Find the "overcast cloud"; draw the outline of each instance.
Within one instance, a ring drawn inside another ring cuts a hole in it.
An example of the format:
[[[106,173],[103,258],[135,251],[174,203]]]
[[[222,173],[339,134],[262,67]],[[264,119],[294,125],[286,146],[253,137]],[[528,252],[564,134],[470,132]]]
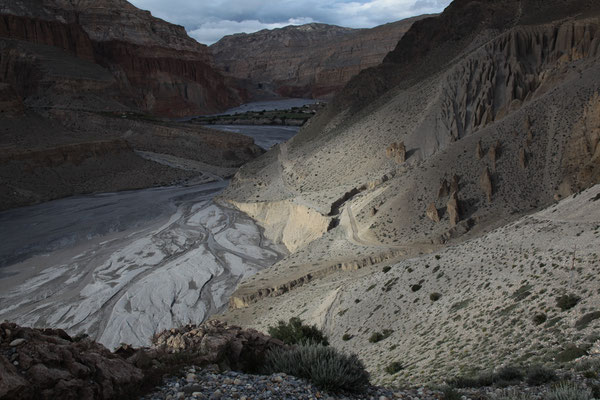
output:
[[[183,25],[192,37],[204,44],[212,44],[225,35],[242,32],[251,33],[263,29],[271,29],[291,25],[296,25],[317,22],[356,28],[368,28],[416,15],[441,12],[452,0],[276,0],[128,0],[139,8],[151,11],[154,16],[176,24]]]

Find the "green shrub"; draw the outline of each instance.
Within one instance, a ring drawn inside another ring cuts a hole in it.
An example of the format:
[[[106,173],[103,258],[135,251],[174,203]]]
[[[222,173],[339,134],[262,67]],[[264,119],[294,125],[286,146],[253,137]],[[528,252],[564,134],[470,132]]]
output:
[[[284,373],[308,380],[323,390],[336,391],[363,392],[369,384],[369,375],[360,359],[355,354],[347,355],[339,352],[334,348],[316,344],[302,344],[290,350],[278,349],[269,351],[266,356],[264,372],[268,374],[277,373]]]
[[[515,384],[523,380],[523,372],[518,368],[510,366],[506,366],[495,373],[487,371],[474,376],[459,376],[449,380],[449,384],[457,388],[473,388],[486,387],[494,385],[501,387]]]
[[[327,346],[329,343],[327,338],[321,330],[315,325],[310,326],[303,324],[303,321],[297,317],[291,317],[289,322],[279,321],[277,326],[273,326],[268,328],[269,335],[282,341],[287,344],[296,344],[309,342],[316,344],[321,344]]]
[[[556,361],[563,363],[569,362],[588,354],[585,350],[573,345],[571,345],[566,348],[558,353],[556,357]]]
[[[513,366],[505,366],[498,371],[495,375],[494,381],[518,382],[522,381],[523,377],[523,373],[520,369]]]
[[[600,311],[595,311],[585,315],[575,323],[575,327],[579,330],[585,329],[591,322],[595,320],[600,318]]]
[[[385,273],[386,273],[390,271],[391,269],[391,267],[390,266],[386,266],[381,270]]]
[[[445,400],[461,400],[462,398],[462,394],[455,390],[452,386],[446,386],[442,388],[443,398]]]
[[[553,370],[546,368],[542,366],[532,366],[527,369],[526,375],[526,380],[529,385],[536,386],[548,383],[557,380],[557,375]]]
[[[436,301],[437,301],[443,296],[439,293],[435,292],[430,294],[430,300],[435,302]]]
[[[389,337],[393,332],[393,330],[386,329],[381,332],[375,332],[370,336],[369,341],[369,342],[374,343],[376,343],[385,339]]]
[[[572,383],[564,382],[557,385],[548,392],[547,399],[550,400],[588,400],[592,399],[592,393],[589,389],[581,387]]]
[[[564,295],[557,298],[557,307],[558,307],[563,311],[569,310],[577,305],[581,299],[581,298],[573,294],[568,294],[570,295]]]
[[[404,367],[402,364],[402,363],[395,361],[397,362],[393,362],[386,367],[385,370],[388,374],[392,375],[404,369]]]
[[[343,335],[342,338],[343,341],[348,341],[352,339],[353,337],[353,335],[347,334],[347,333]]]
[[[546,322],[547,318],[546,314],[542,313],[539,313],[535,315],[534,316],[532,319],[534,324],[536,325],[540,325]]]
[[[416,292],[420,290],[422,287],[422,285],[418,284],[414,284],[416,285],[412,285],[411,288],[412,292]]]

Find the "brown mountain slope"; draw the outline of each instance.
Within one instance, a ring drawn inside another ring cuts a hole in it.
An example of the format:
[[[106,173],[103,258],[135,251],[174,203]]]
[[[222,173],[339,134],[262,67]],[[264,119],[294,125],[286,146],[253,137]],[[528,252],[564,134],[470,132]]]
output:
[[[519,323],[537,335],[536,360],[550,360],[556,349],[579,337],[572,324],[587,310],[599,308],[598,293],[566,281],[568,247],[574,245],[582,252],[580,282],[597,273],[597,189],[577,201],[592,222],[579,228],[591,234],[579,242],[577,229],[582,220],[575,208],[565,222],[564,237],[548,210],[551,228],[538,226],[538,234],[513,228],[510,224],[520,218],[525,226],[529,215],[600,181],[600,121],[600,3],[589,1],[491,1],[457,0],[439,17],[416,22],[381,66],[363,71],[292,140],[242,168],[223,197],[263,223],[267,235],[285,244],[293,253],[283,261],[241,284],[231,301],[232,308],[251,307],[243,312],[233,312],[226,318],[263,328],[274,321],[300,315],[325,327],[331,336],[356,335],[355,341],[343,347],[357,346],[379,381],[403,377],[417,383],[422,378],[440,380],[461,368],[494,366],[504,362],[531,361],[525,355],[513,323],[489,317],[511,306],[500,318],[517,308],[507,299],[521,285],[530,284],[537,295],[519,304]],[[556,333],[550,324],[533,328],[529,312],[553,310],[554,300],[567,289],[586,294],[586,308],[572,311]],[[396,376],[385,376],[385,362],[404,361],[416,366]],[[368,342],[371,333],[392,327],[395,340],[375,345]],[[376,264],[391,266],[397,272],[388,275],[366,271],[355,274],[344,272]],[[540,265],[555,265],[562,273],[543,272],[525,260],[542,251]],[[434,308],[428,295],[442,290],[448,301]],[[484,340],[504,345],[487,347],[482,355],[476,345]],[[596,323],[581,331],[588,333],[599,327]],[[488,233],[499,227],[501,239]],[[438,360],[443,360],[443,370],[436,370]],[[416,292],[427,283],[428,293]],[[486,291],[482,275],[489,277]],[[435,258],[422,254],[438,251]],[[527,242],[518,235],[532,235]]]
[[[116,81],[116,86],[119,90],[119,100],[150,113],[168,116],[178,116],[195,115],[219,111],[241,103],[240,93],[228,86],[224,77],[210,66],[211,58],[207,47],[188,37],[183,27],[174,25],[153,17],[149,12],[140,10],[123,0],[76,1],[45,0],[41,2],[20,0],[0,2],[0,37],[22,40],[59,47],[79,57],[95,62],[111,71]],[[2,80],[15,82],[15,76],[4,76]]]
[[[329,98],[342,88],[354,76],[363,69],[378,65],[413,23],[425,17],[421,16],[376,27],[372,29],[353,29],[317,23],[270,30],[264,30],[251,34],[238,34],[225,37],[210,47],[217,67],[226,75],[242,80],[254,98],[279,96],[292,97]]]
[[[239,103],[238,94],[226,85],[224,77],[211,67],[208,49],[187,36],[183,28],[161,21],[121,0],[85,1],[36,0],[0,1],[0,147],[2,151],[0,162],[0,209],[20,206],[81,193],[122,190],[169,184],[194,177],[203,181],[230,175],[237,167],[261,152],[250,138],[166,121],[151,115],[176,116],[211,113]],[[181,168],[170,167],[173,157]]]

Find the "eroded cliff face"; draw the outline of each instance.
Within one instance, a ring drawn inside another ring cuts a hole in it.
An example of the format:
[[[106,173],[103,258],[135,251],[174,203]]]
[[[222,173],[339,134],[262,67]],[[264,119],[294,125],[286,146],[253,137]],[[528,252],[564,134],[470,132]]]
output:
[[[368,29],[358,30],[323,24],[311,24],[257,32],[252,34],[238,34],[226,37],[210,47],[215,59],[215,64],[224,74],[243,81],[251,95],[257,98],[273,96],[323,98],[329,98],[342,88],[352,77],[362,70],[379,64],[388,52],[394,48],[398,41],[414,22],[423,17],[417,17]]]
[[[140,10],[125,1],[115,0],[73,2],[57,0],[45,0],[41,3],[23,0],[0,3],[0,37],[25,41],[57,47],[75,56],[98,64],[110,71],[118,85],[120,100],[145,112],[167,116],[197,115],[216,112],[241,103],[243,96],[225,82],[225,78],[211,66],[211,57],[207,48],[188,37],[183,27],[174,25],[153,17],[149,12]]]

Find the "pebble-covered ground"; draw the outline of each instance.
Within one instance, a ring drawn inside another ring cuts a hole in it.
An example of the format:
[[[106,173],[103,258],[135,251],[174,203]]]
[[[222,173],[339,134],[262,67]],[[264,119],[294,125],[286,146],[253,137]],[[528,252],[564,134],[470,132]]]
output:
[[[283,400],[342,399],[353,400],[363,399],[374,400],[411,399],[441,399],[441,393],[425,389],[408,390],[400,392],[378,387],[369,387],[365,393],[359,394],[330,394],[323,391],[306,381],[286,374],[260,375],[252,375],[231,371],[219,373],[216,368],[201,369],[190,366],[182,377],[169,377],[158,390],[146,396],[141,400],[165,400],[188,399],[211,400],[271,400]]]

